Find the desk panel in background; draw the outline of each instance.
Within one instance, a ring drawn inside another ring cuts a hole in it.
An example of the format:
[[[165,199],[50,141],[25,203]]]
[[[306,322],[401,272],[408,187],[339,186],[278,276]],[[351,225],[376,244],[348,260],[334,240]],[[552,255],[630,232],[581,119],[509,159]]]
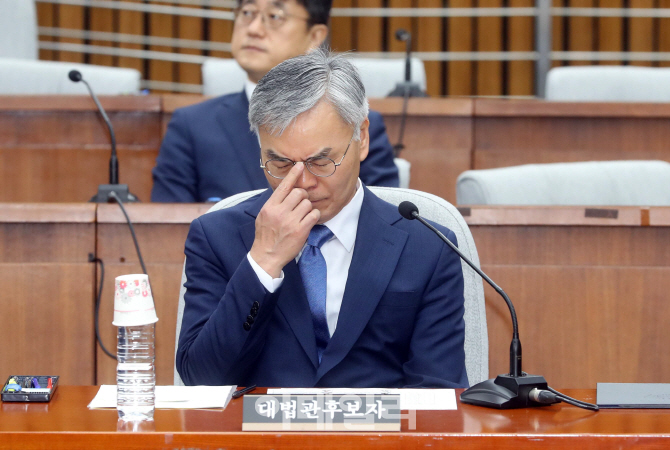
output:
[[[109,183],[110,137],[93,101],[88,95],[76,96],[0,96],[0,202],[85,202],[97,193],[98,184]],[[161,141],[160,128],[160,96],[113,96],[99,98],[106,111],[115,130],[119,160],[120,183],[129,184],[132,193],[144,201],[149,201],[152,183],[151,174]]]
[[[659,350],[664,342],[670,342],[670,304],[666,300],[670,287],[670,251],[664,243],[670,242],[670,208],[644,208],[589,209],[588,216],[585,207],[474,207],[463,211],[473,233],[483,268],[509,294],[516,306],[520,321],[520,332],[524,350],[524,370],[543,375],[554,386],[593,388],[598,381],[639,382],[663,382],[670,377],[670,358]],[[206,210],[210,205],[169,205],[129,205],[128,210],[134,221],[151,280],[160,321],[157,326],[157,375],[159,384],[171,384],[174,359],[174,338],[177,304],[183,260],[183,245],[190,221]],[[130,236],[121,213],[115,205],[101,205],[98,210],[98,253],[108,267],[101,313],[102,339],[114,346],[115,330],[111,324],[113,276],[140,271]],[[490,375],[507,372],[511,324],[505,304],[492,290],[486,288],[486,301],[490,348]],[[113,361],[98,351],[97,383],[114,383],[115,366]]]
[[[670,358],[665,357],[664,343],[670,342],[670,304],[667,300],[670,285],[670,208],[499,207],[462,208],[475,240],[483,269],[512,299],[517,311],[526,372],[544,375],[550,384],[580,388],[594,388],[597,382],[666,382],[670,377]],[[509,344],[511,336],[511,321],[505,304],[493,290],[487,287],[486,296],[491,376],[508,371]]]
[[[670,151],[664,143],[670,141],[670,104],[606,103],[565,103],[528,100],[460,99],[410,99],[405,139],[406,148],[400,156],[412,162],[410,187],[433,193],[454,203],[456,177],[465,170],[491,168],[530,163],[624,159],[660,159],[670,162]],[[96,191],[97,185],[108,182],[109,139],[107,131],[89,96],[0,96],[0,202],[86,202]],[[101,99],[116,130],[120,162],[120,178],[142,201],[148,201],[152,184],[151,173],[167,125],[175,109],[202,101],[206,97],[189,95],[105,97]],[[402,104],[400,98],[370,100],[371,107],[381,112],[385,118],[390,143],[395,144],[398,139]]]
[[[88,261],[88,253],[95,253],[95,205],[83,204],[0,204],[0,340],[2,347],[0,362],[0,376],[3,382],[11,374],[59,375],[62,384],[89,385],[94,383],[94,339],[93,322],[95,265]]]

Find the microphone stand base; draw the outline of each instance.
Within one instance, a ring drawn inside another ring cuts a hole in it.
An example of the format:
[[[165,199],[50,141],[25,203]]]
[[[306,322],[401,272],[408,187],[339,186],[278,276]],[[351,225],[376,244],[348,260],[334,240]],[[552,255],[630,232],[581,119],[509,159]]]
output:
[[[524,374],[516,378],[510,375],[499,375],[494,379],[486,380],[475,385],[464,391],[460,397],[462,403],[475,405],[498,409],[510,409],[541,406],[548,405],[530,400],[529,392],[535,388],[542,390],[546,390],[549,386],[543,376]]]
[[[405,97],[405,92],[408,91],[407,97],[429,97],[424,91],[423,92],[417,83],[409,82],[403,82],[396,84],[396,86],[386,97]]]
[[[113,191],[122,202],[123,203],[128,203],[139,202],[138,198],[130,192],[127,184],[101,184],[98,189],[98,193],[91,198],[90,202],[99,203],[114,203],[115,201],[110,195]]]

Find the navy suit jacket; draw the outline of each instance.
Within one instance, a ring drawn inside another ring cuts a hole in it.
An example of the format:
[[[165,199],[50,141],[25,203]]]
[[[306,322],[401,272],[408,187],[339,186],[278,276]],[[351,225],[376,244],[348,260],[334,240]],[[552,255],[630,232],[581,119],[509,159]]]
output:
[[[260,151],[257,137],[250,129],[248,118],[249,103],[245,91],[238,93],[221,96],[198,104],[176,110],[170,122],[159,152],[155,167],[152,172],[154,182],[151,197],[152,202],[199,202],[214,201],[242,192],[270,187],[260,166]],[[367,159],[361,163],[360,179],[367,185],[397,187],[399,183],[398,172],[393,160],[393,150],[388,140],[381,114],[371,111],[369,115],[370,125],[370,149]]]
[[[365,188],[354,251],[336,329],[319,363],[310,310],[297,264],[294,260],[284,267],[284,282],[272,295],[264,289],[246,256],[254,241],[256,216],[271,193],[270,189],[238,205],[204,215],[192,222],[186,243],[186,283],[185,306],[176,359],[177,369],[186,385],[253,385],[283,387],[465,387],[468,383],[465,367],[463,277],[459,257],[419,222],[402,219],[395,206],[383,201]],[[457,242],[454,232],[438,226],[453,243]],[[250,327],[243,326],[255,309],[257,314]]]

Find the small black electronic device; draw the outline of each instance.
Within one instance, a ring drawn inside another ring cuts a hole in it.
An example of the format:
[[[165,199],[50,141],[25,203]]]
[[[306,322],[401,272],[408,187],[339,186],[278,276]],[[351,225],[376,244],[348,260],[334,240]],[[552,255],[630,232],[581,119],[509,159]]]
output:
[[[2,388],[1,395],[2,401],[7,402],[49,402],[56,390],[58,385],[59,376],[23,375],[11,375],[7,380]]]

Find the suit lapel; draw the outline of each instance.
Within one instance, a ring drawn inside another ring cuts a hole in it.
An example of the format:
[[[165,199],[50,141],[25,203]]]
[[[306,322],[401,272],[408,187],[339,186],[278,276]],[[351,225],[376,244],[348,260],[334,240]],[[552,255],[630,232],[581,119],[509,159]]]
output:
[[[260,165],[260,150],[257,137],[250,129],[248,118],[249,105],[246,93],[242,92],[225,97],[218,118],[219,123],[231,144],[233,150],[229,154],[230,164],[235,164],[239,169],[240,176],[246,176],[251,190],[268,185]]]
[[[316,382],[340,362],[352,348],[370,319],[389,283],[407,239],[407,233],[391,225],[401,218],[395,208],[379,199],[366,188],[358,226],[354,251],[336,329],[322,357],[322,362],[318,369]]]
[[[299,270],[294,259],[284,267],[284,278],[277,302],[277,306],[314,366],[316,368],[318,364],[316,341],[310,309]],[[243,240],[248,252],[252,247],[255,236],[255,219],[250,222],[241,226],[240,231]],[[260,210],[272,193],[272,190],[268,189],[254,202],[245,211],[254,218],[258,216]]]

